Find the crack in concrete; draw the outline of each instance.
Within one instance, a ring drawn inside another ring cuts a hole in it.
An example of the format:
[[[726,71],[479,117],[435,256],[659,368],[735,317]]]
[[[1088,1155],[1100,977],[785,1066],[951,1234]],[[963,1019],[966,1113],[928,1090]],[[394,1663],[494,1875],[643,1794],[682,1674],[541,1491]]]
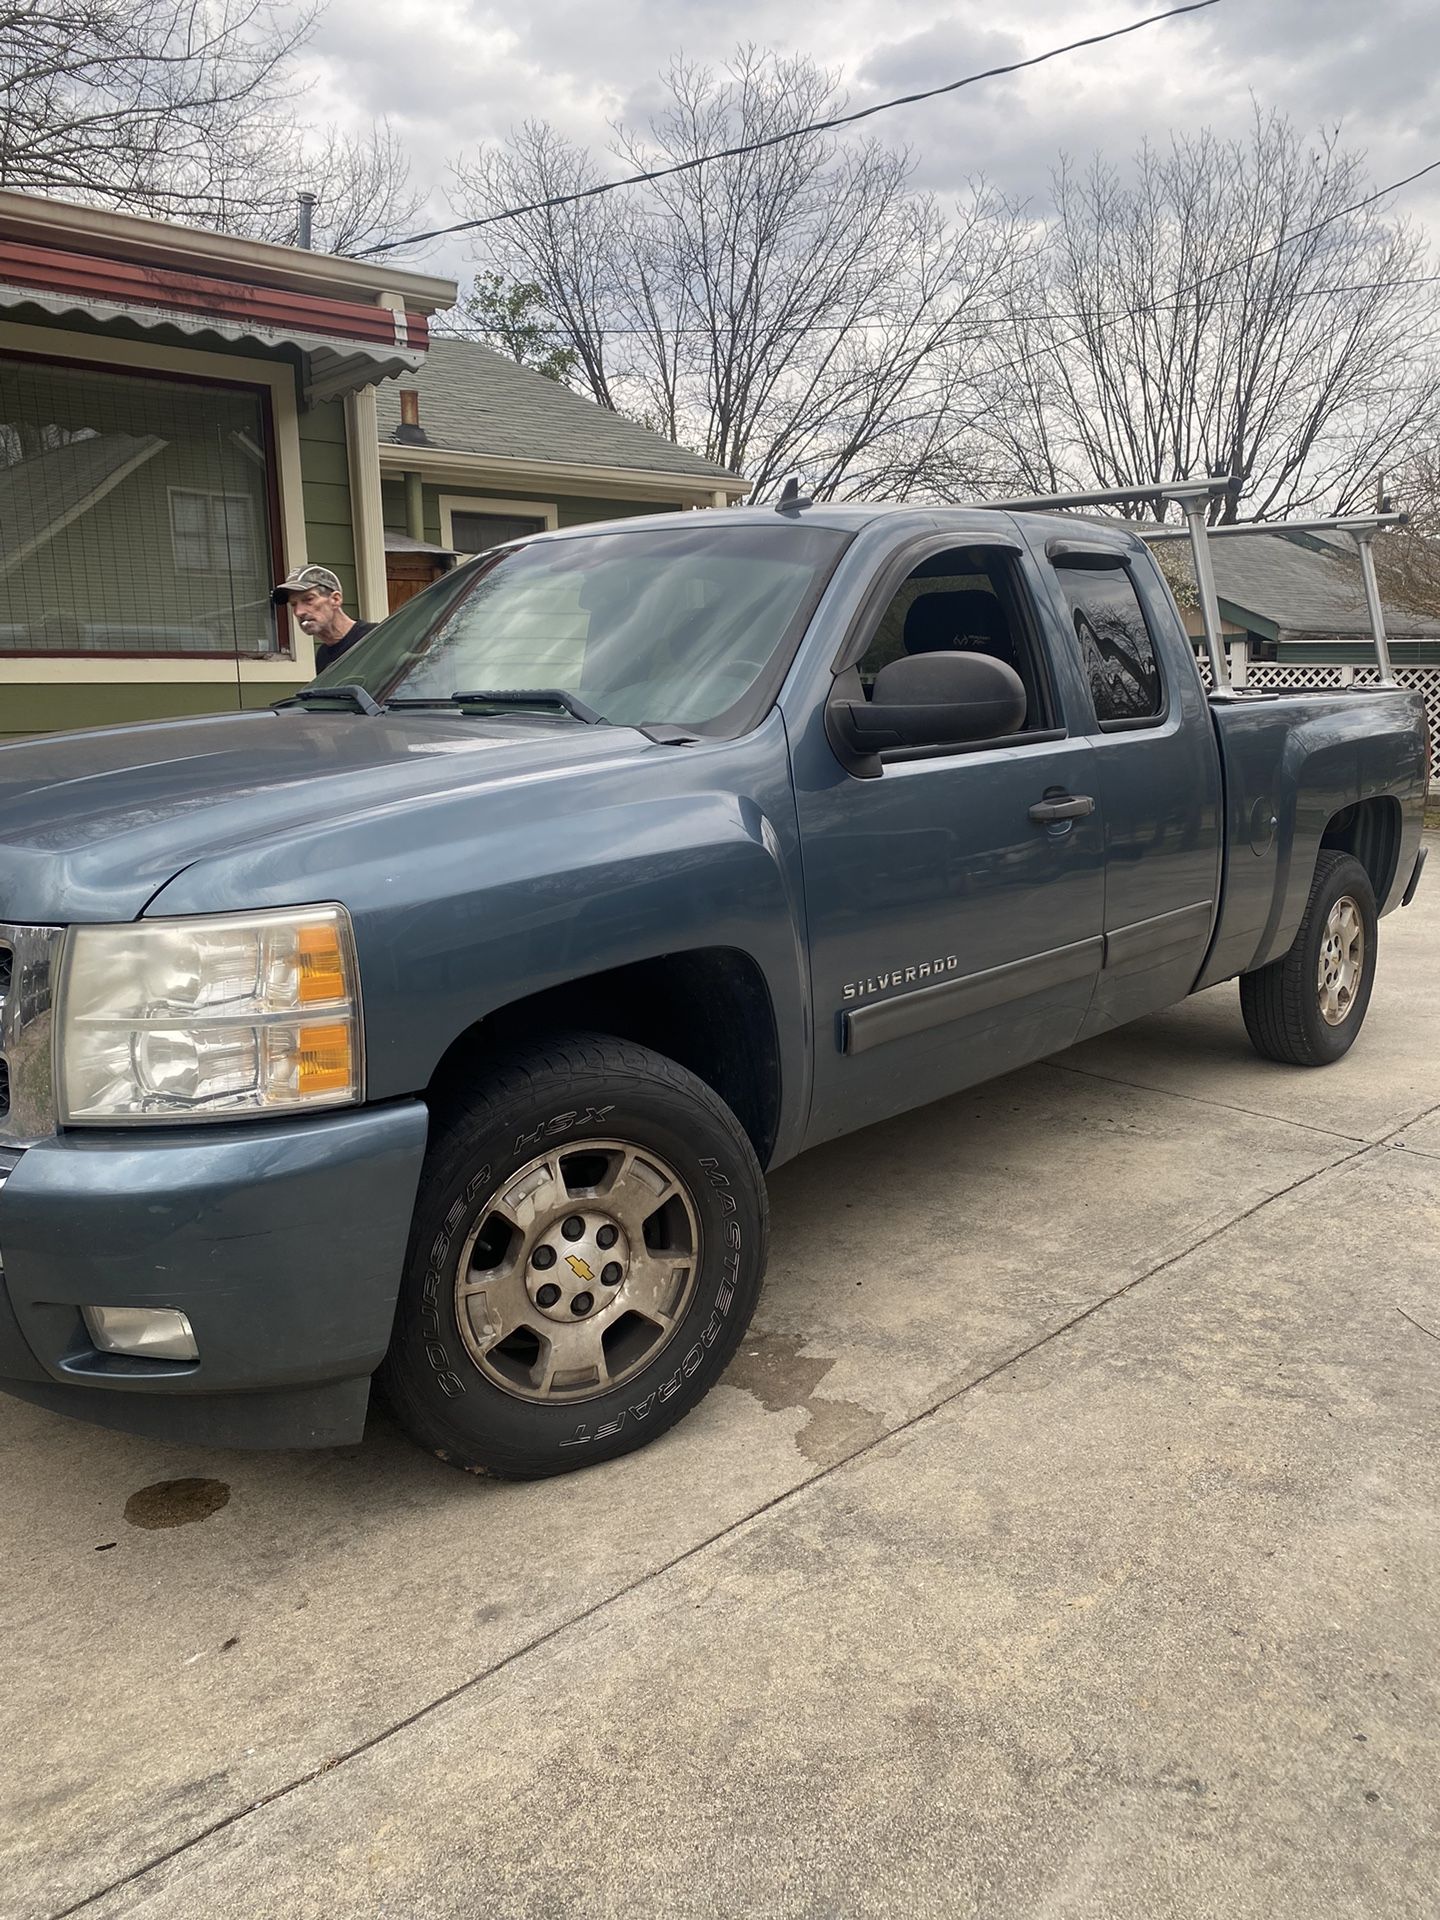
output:
[[[1238,1114],[1272,1124],[1318,1134],[1328,1138],[1366,1145],[1379,1144],[1358,1136],[1280,1115],[1173,1089],[1125,1079],[1053,1060],[1038,1063],[1056,1071],[1089,1078],[1106,1084],[1159,1094],[1192,1104],[1199,1104]],[[1416,1124],[1413,1118],[1405,1124]]]
[[[325,1775],[379,1747],[554,1641],[768,1516],[891,1441],[909,1434],[971,1393],[1078,1328],[1125,1297],[1290,1195],[1388,1147],[1397,1134],[1440,1111],[1437,1102],[1377,1142],[1352,1141],[1354,1150],[1300,1177],[1214,1226],[995,1365],[736,1520],[571,1616],[387,1727],[271,1791],[247,1807],[221,1817],[187,1839],[50,1916],[50,1920],[67,1920],[174,1862],[199,1845],[308,1786]]]

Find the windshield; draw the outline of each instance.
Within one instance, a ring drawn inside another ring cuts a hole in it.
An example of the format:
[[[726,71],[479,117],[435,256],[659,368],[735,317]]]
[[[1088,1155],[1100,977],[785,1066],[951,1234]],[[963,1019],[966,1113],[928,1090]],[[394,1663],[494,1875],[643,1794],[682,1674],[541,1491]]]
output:
[[[720,514],[707,514],[688,526],[631,532],[615,529],[529,544],[482,557],[416,597],[319,676],[317,687],[354,682],[380,700],[448,700],[456,694],[540,689],[566,693],[602,719],[622,724],[671,723],[698,726],[716,720],[743,699],[779,655],[799,638],[848,535],[788,522],[726,527]]]

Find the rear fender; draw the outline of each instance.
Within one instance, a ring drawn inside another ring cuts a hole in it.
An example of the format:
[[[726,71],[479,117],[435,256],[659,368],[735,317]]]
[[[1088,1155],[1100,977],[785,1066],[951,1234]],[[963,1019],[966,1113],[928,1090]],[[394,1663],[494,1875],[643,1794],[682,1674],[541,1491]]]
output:
[[[1377,893],[1382,912],[1395,906],[1419,844],[1424,808],[1424,715],[1421,697],[1404,691],[1359,691],[1336,694],[1298,694],[1270,700],[1212,706],[1221,750],[1226,792],[1226,849],[1221,908],[1215,941],[1197,986],[1201,988],[1264,965],[1287,950],[1299,928],[1326,829],[1348,808],[1376,798],[1394,803],[1400,819],[1390,842],[1395,850]]]

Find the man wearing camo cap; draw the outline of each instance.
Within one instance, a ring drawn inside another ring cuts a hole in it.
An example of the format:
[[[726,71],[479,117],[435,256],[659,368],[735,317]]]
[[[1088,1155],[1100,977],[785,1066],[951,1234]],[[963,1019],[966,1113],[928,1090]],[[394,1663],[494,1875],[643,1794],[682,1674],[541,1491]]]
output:
[[[370,632],[377,623],[352,620],[343,610],[341,582],[334,572],[320,565],[300,565],[272,589],[272,598],[276,606],[288,605],[293,619],[314,642],[316,671],[322,672]]]

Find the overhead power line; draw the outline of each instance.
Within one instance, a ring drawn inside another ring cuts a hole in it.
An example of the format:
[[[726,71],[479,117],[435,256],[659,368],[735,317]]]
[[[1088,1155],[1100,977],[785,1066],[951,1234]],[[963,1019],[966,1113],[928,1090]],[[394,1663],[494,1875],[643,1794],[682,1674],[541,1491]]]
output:
[[[1090,313],[1080,310],[1055,312],[1042,309],[1026,315],[1028,320],[1055,323],[1088,320],[1103,325],[1154,314],[1180,311],[1188,304],[1183,296],[1207,282],[1197,282],[1182,291],[1182,296],[1141,306]],[[1416,288],[1440,283],[1440,272],[1426,275],[1297,289],[1289,297],[1295,300]],[[711,325],[662,326],[595,327],[589,331],[601,338],[680,336],[713,337],[718,330]],[[877,319],[856,322],[804,323],[773,330],[777,334],[842,334],[873,329],[885,324]],[[501,329],[474,322],[460,325],[432,326],[431,339],[460,339],[487,342],[500,337]],[[1220,269],[1211,279],[1239,270],[1261,256],[1253,254]],[[966,320],[1002,323],[1010,316],[1004,311],[989,316],[966,313]],[[987,339],[988,333],[975,332],[952,336],[956,344]],[[558,337],[559,329],[542,344],[563,349],[569,342]],[[1224,303],[1231,309],[1244,306],[1243,296],[1234,296]]]
[[[1069,54],[1126,37],[1151,26],[1211,8],[1222,0],[1190,0],[1186,3],[1114,29],[1091,35],[1016,62],[998,65],[945,84],[803,125],[760,139],[586,188],[359,249],[353,258],[364,258],[463,232],[473,231],[533,213],[570,205],[630,187],[685,173],[718,160],[736,158],[763,151],[805,136],[852,125],[882,113],[950,94],[981,82],[1030,69]]]
[[[1186,297],[1231,273],[1239,272],[1285,247],[1308,237],[1440,169],[1439,158],[1401,179],[1380,188],[1317,221],[1225,265],[1175,291],[1169,308],[1163,301],[1092,315],[1089,329],[1057,341],[1045,341],[1035,348],[1023,349],[1017,357],[986,369],[987,375],[1026,367],[1047,355],[1064,351],[1068,346],[1088,346],[1096,329],[1105,329],[1161,311],[1175,310],[1173,302],[1183,302]],[[1421,285],[1435,276],[1427,276],[1414,282]],[[1369,283],[1376,288],[1386,283]]]

